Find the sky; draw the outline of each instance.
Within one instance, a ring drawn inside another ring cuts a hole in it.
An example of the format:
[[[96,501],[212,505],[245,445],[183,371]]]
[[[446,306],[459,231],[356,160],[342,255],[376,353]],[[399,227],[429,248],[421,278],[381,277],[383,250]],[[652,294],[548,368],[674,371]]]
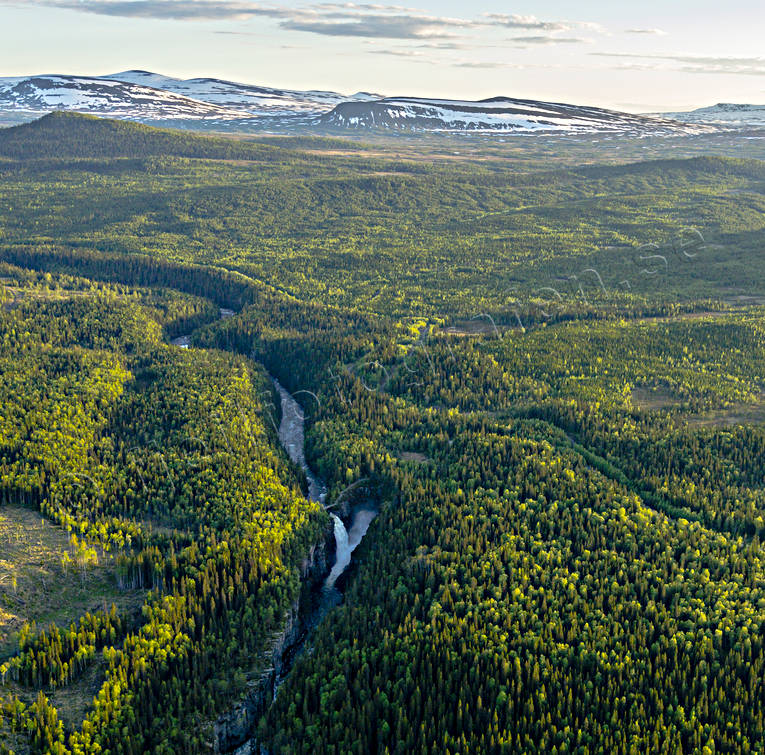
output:
[[[603,106],[634,112],[685,110],[721,102],[765,103],[765,2],[761,0],[642,0],[638,3],[609,0],[500,2],[496,0],[455,1],[414,0],[413,4],[355,3],[225,0],[0,0],[0,25],[3,41],[0,51],[0,75],[65,74],[100,75],[136,68],[184,78],[207,76],[275,87],[407,95],[476,99],[499,95]]]

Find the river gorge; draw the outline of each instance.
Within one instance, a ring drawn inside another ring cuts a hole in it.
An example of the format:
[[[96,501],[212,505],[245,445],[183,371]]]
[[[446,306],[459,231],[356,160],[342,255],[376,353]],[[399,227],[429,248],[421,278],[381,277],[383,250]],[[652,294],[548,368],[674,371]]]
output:
[[[261,752],[253,736],[259,720],[266,713],[301,652],[328,612],[342,601],[343,575],[351,564],[353,552],[361,542],[378,511],[378,502],[364,498],[352,506],[342,492],[335,503],[343,499],[343,505],[337,507],[338,513],[330,512],[331,524],[325,539],[312,547],[300,566],[301,592],[287,614],[282,631],[267,650],[268,663],[265,671],[251,686],[244,699],[217,720],[214,725],[213,748],[215,752],[248,755]],[[280,401],[281,417],[278,429],[279,441],[292,462],[301,468],[306,478],[309,500],[327,506],[328,490],[326,484],[309,466],[305,457],[305,412],[292,394],[275,378],[271,377]],[[184,334],[171,342],[181,348],[191,348],[191,336]],[[221,319],[234,315],[229,310],[221,310]]]

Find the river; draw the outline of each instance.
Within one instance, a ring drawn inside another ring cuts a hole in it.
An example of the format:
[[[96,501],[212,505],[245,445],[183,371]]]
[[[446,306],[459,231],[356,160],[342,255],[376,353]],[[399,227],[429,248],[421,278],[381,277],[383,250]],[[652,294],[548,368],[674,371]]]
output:
[[[301,619],[302,630],[297,641],[285,648],[281,672],[275,678],[273,688],[274,699],[282,683],[291,669],[297,656],[301,653],[306,641],[328,612],[342,600],[342,595],[336,584],[351,563],[353,553],[362,540],[377,514],[377,506],[371,503],[351,507],[348,519],[349,529],[343,520],[334,513],[330,512],[333,522],[335,545],[335,561],[320,590],[313,596],[308,614]],[[281,418],[278,434],[279,440],[291,460],[302,469],[307,479],[309,499],[325,506],[328,493],[327,485],[309,466],[305,457],[305,412],[296,400],[276,379],[271,377],[281,400]],[[191,348],[191,335],[183,335],[171,340],[172,344],[185,349]],[[220,309],[221,319],[233,316],[233,310]],[[239,752],[252,752],[248,748],[255,740],[251,740],[240,748]]]
[[[281,400],[281,410],[282,416],[279,429],[279,439],[291,460],[302,468],[307,478],[310,499],[325,505],[327,494],[326,484],[312,471],[306,462],[304,448],[304,431],[305,415],[303,410],[294,398],[277,380],[273,379]],[[352,511],[349,531],[340,517],[332,513],[336,551],[336,560],[324,584],[324,592],[330,593],[334,590],[336,581],[350,564],[352,553],[361,542],[377,512],[374,507],[362,505]],[[339,595],[327,594],[321,602],[326,604],[319,609],[320,618],[325,613],[326,608],[337,603]]]
[[[309,499],[325,505],[328,492],[326,484],[311,470],[306,461],[304,449],[305,439],[304,435],[305,413],[295,398],[272,376],[273,381],[281,399],[281,420],[278,434],[280,442],[291,460],[300,466],[307,478]],[[350,564],[352,553],[361,542],[377,512],[375,507],[363,505],[351,511],[350,532],[341,518],[335,514],[331,513],[334,525],[334,534],[336,546],[336,560],[325,582],[324,588],[327,592],[334,591],[335,583]],[[191,346],[191,336],[187,334],[179,336],[170,342],[174,345],[187,350]],[[328,595],[320,602],[333,605],[338,602],[339,594]],[[235,314],[233,310],[220,308],[220,319],[227,319]],[[323,616],[326,606],[319,613]]]

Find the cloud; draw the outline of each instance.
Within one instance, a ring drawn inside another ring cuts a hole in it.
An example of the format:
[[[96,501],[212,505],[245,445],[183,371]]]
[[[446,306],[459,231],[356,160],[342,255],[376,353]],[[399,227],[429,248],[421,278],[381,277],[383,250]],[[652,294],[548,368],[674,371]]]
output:
[[[288,15],[285,9],[263,7],[244,2],[224,0],[133,0],[51,0],[40,4],[54,7],[75,10],[109,16],[166,20],[241,20],[257,16],[265,16],[283,18]]]
[[[569,38],[550,36],[541,36],[525,36],[513,37],[509,39],[510,42],[524,44],[522,45],[531,44],[575,44],[588,42],[583,38]]]
[[[493,25],[496,25],[518,29],[548,31],[552,32],[569,30],[573,27],[569,22],[557,21],[543,21],[538,19],[534,16],[528,16],[501,14],[485,14],[485,18]]]
[[[418,48],[424,48],[434,50],[463,50],[476,48],[478,46],[483,48],[487,46],[483,44],[470,43],[455,41],[438,41],[434,42],[427,42],[417,45]]]
[[[633,28],[624,30],[627,34],[645,35],[666,36],[667,32],[657,28]]]
[[[341,18],[328,18],[317,14],[314,18],[308,15],[303,17],[291,18],[281,23],[282,28],[292,30],[330,36],[367,37],[375,38],[408,39],[436,38],[453,36],[456,30],[474,27],[475,23],[468,20],[461,19],[403,14],[397,15],[349,14]]]
[[[606,30],[598,23],[593,22],[562,20],[554,21],[541,20],[534,16],[528,16],[501,14],[495,13],[491,14],[484,14],[483,18],[491,25],[514,29],[530,31],[541,31],[553,33],[568,31],[578,29],[587,30],[594,32],[602,33]]]
[[[109,16],[182,21],[239,20],[262,17],[277,19],[282,29],[328,36],[407,39],[450,37],[458,30],[485,25],[474,20],[429,15],[420,11],[399,6],[374,4],[363,5],[351,3],[342,4],[322,3],[297,8],[248,2],[244,0],[36,0],[39,4]]]
[[[765,58],[759,57],[740,57],[645,54],[594,52],[590,55],[631,61],[618,67],[623,70],[673,70],[686,73],[709,74],[748,75],[765,76]]]
[[[454,67],[474,69],[524,69],[528,67],[524,65],[502,62],[472,61],[463,61],[452,64]]]
[[[36,4],[108,16],[149,19],[191,21],[228,21],[267,18],[275,19],[282,29],[324,36],[412,40],[460,37],[467,30],[506,28],[547,33],[536,35],[540,38],[576,28],[599,29],[599,25],[588,22],[550,21],[528,16],[501,14],[484,14],[476,18],[466,18],[432,15],[423,10],[396,5],[345,3],[314,3],[297,8],[242,0],[30,0]],[[540,43],[529,36],[528,43]]]
[[[414,50],[388,49],[380,49],[369,51],[373,54],[407,58],[417,58],[423,61],[432,62],[436,62],[428,58],[425,53]]]

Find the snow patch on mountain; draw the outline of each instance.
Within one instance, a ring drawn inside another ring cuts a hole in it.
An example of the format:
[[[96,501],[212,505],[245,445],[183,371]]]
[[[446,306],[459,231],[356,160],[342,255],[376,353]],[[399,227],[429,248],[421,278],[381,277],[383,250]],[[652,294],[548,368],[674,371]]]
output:
[[[0,78],[0,112],[42,114],[58,109],[70,110],[110,117],[152,122],[167,120],[194,120],[215,122],[248,121],[259,118],[286,117],[316,118],[346,100],[357,101],[376,99],[377,95],[360,93],[349,98],[335,92],[313,91],[301,92],[243,84],[212,78],[178,79],[150,72],[135,70],[99,77],[56,75]]]
[[[591,107],[498,97],[480,101],[440,100],[411,97],[396,97],[372,101],[340,104],[320,119],[322,123],[347,128],[374,128],[450,132],[540,132],[544,131],[578,133],[602,132],[623,133],[698,133],[706,129],[662,118],[636,115]]]
[[[739,128],[744,127],[760,128],[765,127],[765,105],[726,103],[719,103],[712,106],[700,108],[690,111],[664,114],[663,116],[690,123],[702,123],[715,124]]]
[[[109,117],[155,120],[168,119],[190,119],[209,118],[224,119],[242,118],[241,112],[213,103],[204,102],[154,87],[101,78],[57,75],[47,75],[25,78],[0,78],[0,109],[13,112],[44,113],[61,109],[95,114]]]
[[[7,120],[35,117],[54,110],[69,110],[148,123],[230,131],[258,131],[293,132],[306,128],[332,132],[338,129],[396,129],[422,132],[608,134],[660,135],[705,133],[726,125],[733,127],[765,125],[765,106],[741,105],[720,105],[670,117],[637,115],[586,106],[499,97],[478,101],[397,97],[385,98],[363,91],[347,96],[331,91],[299,91],[245,84],[214,78],[179,79],[141,70],[131,70],[100,77],[58,75],[0,78],[0,115]]]
[[[110,75],[104,78],[130,83],[146,85],[230,109],[237,110],[247,115],[290,115],[317,116],[330,110],[343,101],[361,101],[379,99],[379,95],[360,93],[349,96],[330,91],[297,91],[250,85],[213,78],[195,78],[184,80],[144,71],[132,70]]]

